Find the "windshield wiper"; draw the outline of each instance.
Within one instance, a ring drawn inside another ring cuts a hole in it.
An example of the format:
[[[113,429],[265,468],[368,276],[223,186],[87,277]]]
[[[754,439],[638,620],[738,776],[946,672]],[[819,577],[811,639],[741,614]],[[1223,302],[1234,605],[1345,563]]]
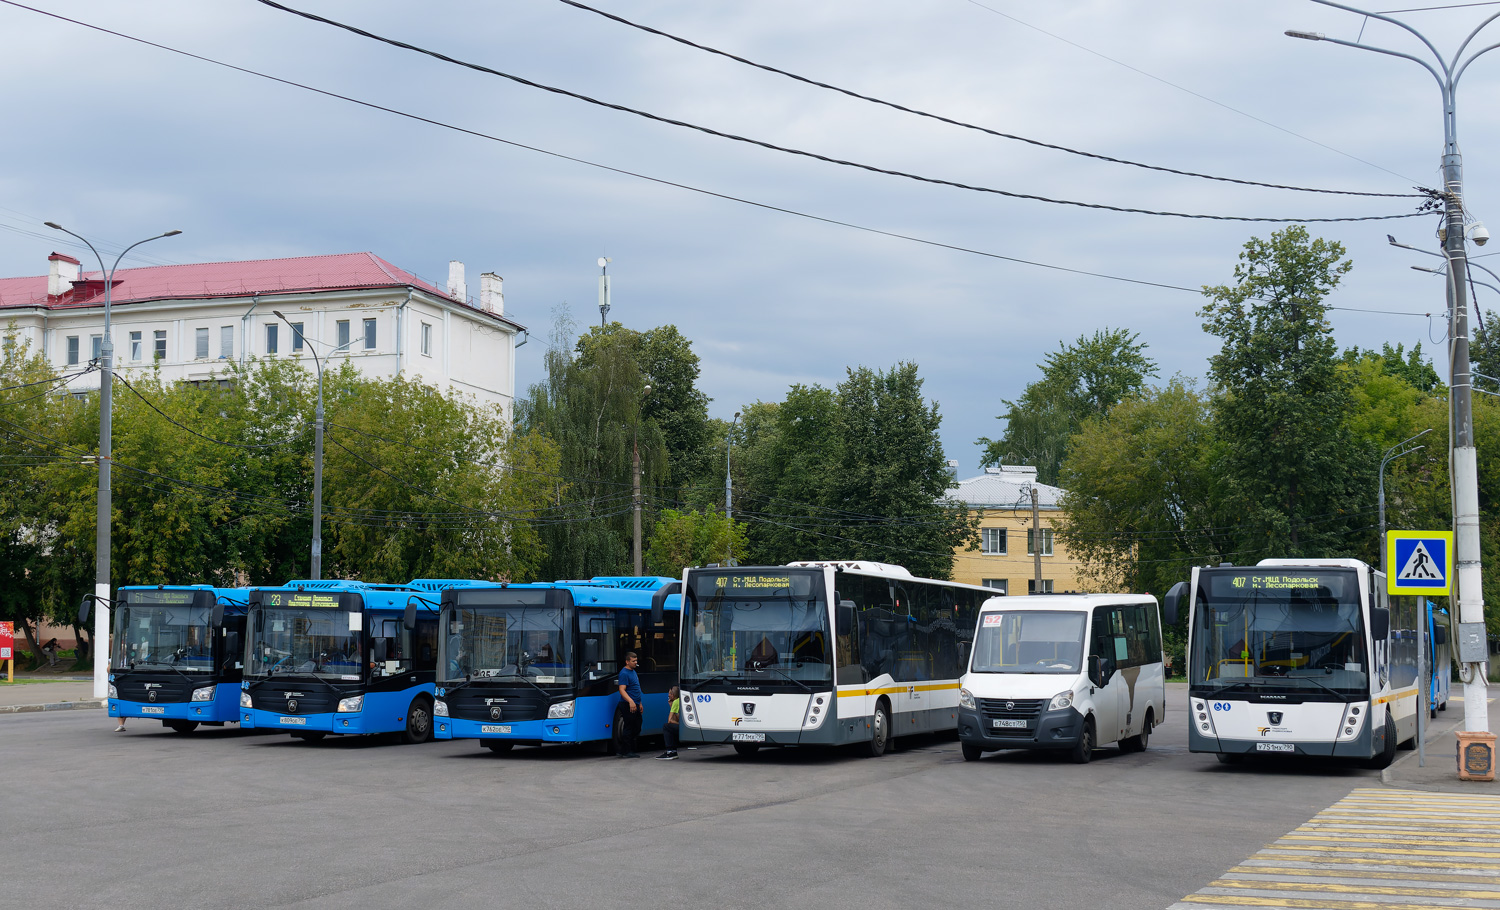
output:
[[[768,671],[775,672],[787,680],[796,684],[810,694],[815,691],[804,682],[795,678],[784,672],[775,668],[769,667],[762,667],[751,671],[754,672],[763,672]]]
[[[518,673],[512,674],[506,674],[499,676],[485,677],[489,679],[497,679],[516,678],[538,690],[550,698],[552,694],[532,680]]]
[[[699,680],[691,680],[696,685],[707,685],[718,680],[724,680],[731,683],[740,682],[755,682],[742,676],[735,676],[728,674],[719,674]]]

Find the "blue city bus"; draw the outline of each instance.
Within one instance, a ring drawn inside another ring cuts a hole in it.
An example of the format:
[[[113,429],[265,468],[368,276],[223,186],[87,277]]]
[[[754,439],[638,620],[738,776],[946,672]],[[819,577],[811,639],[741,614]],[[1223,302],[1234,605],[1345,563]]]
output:
[[[433,733],[433,697],[437,650],[437,615],[427,588],[411,585],[379,585],[353,581],[294,581],[278,588],[259,588],[249,591],[245,637],[244,677],[239,699],[242,728],[280,729],[299,739],[317,741],[328,735],[400,733],[408,744],[430,741]]]
[[[112,617],[113,649],[111,653],[107,704],[109,716],[121,719],[139,717],[160,720],[163,726],[178,733],[190,733],[201,724],[219,726],[237,721],[242,669],[242,637],[245,624],[246,588],[215,588],[202,584],[181,586],[129,586],[120,588]]]
[[[641,736],[658,735],[667,718],[667,690],[677,684],[680,582],[664,577],[599,577],[588,580],[449,588],[441,595],[436,734],[438,739],[474,739],[495,752],[509,752],[515,745],[598,744],[614,753],[623,733],[625,714],[616,679],[627,651],[635,651],[646,704]]]

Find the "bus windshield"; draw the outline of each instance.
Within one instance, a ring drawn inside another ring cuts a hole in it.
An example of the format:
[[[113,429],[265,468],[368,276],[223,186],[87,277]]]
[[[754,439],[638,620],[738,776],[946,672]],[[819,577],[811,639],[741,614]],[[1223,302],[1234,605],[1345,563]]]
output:
[[[287,674],[313,675],[342,680],[357,680],[363,678],[362,643],[363,613],[332,608],[271,607],[252,606],[248,638],[251,643],[245,672],[247,676],[265,676]]]
[[[1197,593],[1191,659],[1192,684],[1210,689],[1224,689],[1249,683],[1310,690],[1330,689],[1345,695],[1368,692],[1368,672],[1358,577],[1354,570],[1303,570],[1271,569],[1202,572]]]
[[[205,606],[192,606],[192,592],[181,592],[184,602],[179,604],[129,602],[115,613],[114,667],[124,669],[152,669],[173,668],[186,671],[211,671],[213,667],[211,651],[213,638],[209,633],[209,608]]]
[[[693,596],[685,600],[682,630],[690,643],[681,675],[684,681],[724,676],[736,677],[751,676],[758,682],[774,682],[778,677],[803,682],[830,682],[832,662],[829,614],[821,570],[765,571],[733,573],[722,570],[708,570],[689,575]]]
[[[573,680],[572,649],[573,610],[539,603],[525,604],[458,606],[444,609],[446,632],[441,663],[444,679],[451,680],[470,678],[521,679],[541,685],[570,684]]]
[[[972,671],[982,673],[1077,674],[1082,666],[1083,640],[1087,616],[1082,612],[1040,611],[1015,611],[1011,612],[985,612],[982,616],[974,647]]]

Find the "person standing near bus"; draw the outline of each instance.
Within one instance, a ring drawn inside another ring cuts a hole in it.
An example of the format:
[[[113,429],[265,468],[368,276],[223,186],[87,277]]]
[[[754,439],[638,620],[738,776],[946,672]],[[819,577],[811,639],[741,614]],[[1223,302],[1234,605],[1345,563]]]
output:
[[[678,758],[680,697],[678,686],[674,686],[669,689],[668,695],[669,705],[668,709],[669,714],[663,728],[663,736],[666,750],[656,758],[660,760],[673,760]]]
[[[636,669],[639,660],[635,652],[626,652],[624,667],[619,671],[617,679],[620,696],[627,706],[618,757],[627,758],[639,758],[636,748],[636,743],[642,727],[644,704],[643,692]]]

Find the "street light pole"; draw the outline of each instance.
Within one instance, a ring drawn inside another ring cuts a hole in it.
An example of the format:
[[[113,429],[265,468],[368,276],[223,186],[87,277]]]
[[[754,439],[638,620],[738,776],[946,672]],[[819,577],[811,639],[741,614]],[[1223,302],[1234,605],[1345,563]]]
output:
[[[137,246],[150,241],[180,234],[181,230],[173,230],[138,241],[125,248],[107,271],[96,248],[85,238],[53,222],[43,222],[46,226],[70,235],[84,243],[94,254],[100,265],[101,276],[104,280],[104,325],[100,349],[100,429],[96,532],[96,559],[93,698],[106,698],[108,684],[111,586],[112,506],[111,472],[112,456],[112,382],[113,350],[111,336],[111,294],[114,274],[125,255]]]
[[[1387,449],[1380,464],[1378,490],[1379,538],[1380,566],[1382,574],[1388,574],[1386,547],[1386,530],[1384,478],[1386,466],[1393,459],[1407,455],[1426,447],[1425,446],[1405,447],[1432,430],[1429,428]]]
[[[1488,44],[1464,58],[1465,53],[1479,32],[1500,17],[1500,13],[1491,14],[1470,32],[1450,59],[1446,59],[1424,35],[1405,23],[1382,13],[1363,10],[1331,0],[1311,0],[1316,3],[1392,24],[1414,36],[1428,49],[1436,66],[1420,56],[1303,31],[1286,31],[1290,37],[1324,41],[1410,60],[1425,68],[1438,83],[1443,105],[1444,146],[1442,155],[1444,226],[1439,232],[1448,264],[1448,297],[1451,331],[1450,353],[1451,463],[1459,624],[1484,629],[1477,467],[1472,411],[1472,376],[1469,358],[1466,233],[1462,180],[1462,161],[1457,141],[1456,90],[1461,75],[1475,59],[1500,45]],[[1482,659],[1460,662],[1460,677],[1464,683],[1465,729],[1471,732],[1488,732],[1487,686]],[[1475,240],[1481,244],[1489,235],[1476,223]]]
[[[317,380],[317,398],[315,412],[314,493],[312,512],[312,534],[310,568],[310,580],[321,580],[322,549],[321,526],[322,498],[322,477],[325,417],[323,391],[323,373],[320,360],[313,345],[307,342],[303,334],[305,347],[312,355],[315,363]],[[287,325],[293,333],[294,342],[300,331],[278,310],[272,310],[273,314]]]
[[[737,421],[741,415],[738,411],[733,414],[733,420],[726,436],[726,470],[725,493],[725,511],[728,530],[726,548],[726,565],[733,565],[732,556],[733,534],[732,509],[732,476],[730,471],[733,436]]]
[[[642,535],[642,520],[641,473],[638,443],[638,432],[640,417],[640,404],[638,401],[632,435],[633,471],[633,494],[632,498],[633,508],[633,564],[635,577],[643,576]],[[644,385],[642,391],[643,398],[651,392],[651,385]]]

